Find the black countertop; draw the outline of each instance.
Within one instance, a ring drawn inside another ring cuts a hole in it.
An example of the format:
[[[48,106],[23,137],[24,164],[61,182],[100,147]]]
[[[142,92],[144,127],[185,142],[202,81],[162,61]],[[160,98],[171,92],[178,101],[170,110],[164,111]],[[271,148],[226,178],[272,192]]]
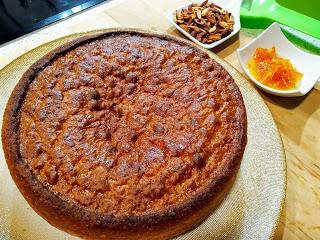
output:
[[[107,0],[0,0],[0,45],[47,25],[91,7]]]

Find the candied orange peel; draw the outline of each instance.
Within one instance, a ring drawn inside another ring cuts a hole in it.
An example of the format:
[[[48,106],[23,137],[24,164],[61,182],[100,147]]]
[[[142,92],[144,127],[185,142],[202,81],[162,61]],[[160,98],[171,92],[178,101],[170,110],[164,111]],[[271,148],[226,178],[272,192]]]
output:
[[[261,48],[257,48],[248,63],[248,67],[252,75],[260,82],[265,85],[275,89],[286,90],[295,89],[298,85],[300,80],[303,76],[303,74],[299,72],[294,68],[289,59],[282,58],[277,55],[275,47],[273,45],[272,49]]]

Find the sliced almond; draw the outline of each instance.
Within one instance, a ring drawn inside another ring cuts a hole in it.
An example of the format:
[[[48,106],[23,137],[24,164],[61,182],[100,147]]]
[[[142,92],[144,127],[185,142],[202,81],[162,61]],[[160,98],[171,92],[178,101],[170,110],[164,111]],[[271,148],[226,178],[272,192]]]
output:
[[[234,22],[234,18],[231,14],[229,17],[229,22]]]
[[[178,20],[182,18],[181,10],[177,10],[176,13],[176,19]]]
[[[202,2],[200,6],[203,7],[207,5],[208,1],[209,0],[204,0],[206,1]]]
[[[221,21],[217,24],[220,24],[218,25],[224,28],[228,28],[228,24],[226,22],[222,21]]]
[[[209,33],[211,33],[215,32],[217,28],[215,24],[211,29],[210,27]]]
[[[190,28],[196,30],[194,31],[199,32],[206,31],[196,26],[189,26]]]
[[[207,17],[207,15],[210,11],[210,9],[209,8],[205,8],[201,13],[201,15],[205,17],[206,15]]]
[[[186,31],[187,31],[188,33],[189,29],[188,25],[182,24],[179,26]]]
[[[201,10],[200,9],[196,11],[196,15],[198,19],[201,19],[202,17]]]
[[[216,22],[216,21],[215,17],[210,17],[212,18],[208,18],[208,21],[213,24],[217,23]]]
[[[223,20],[226,22],[230,21],[229,20],[229,14],[225,14],[223,17]]]
[[[219,9],[219,10],[221,14],[222,15],[226,15],[227,11],[222,9]]]
[[[211,40],[216,41],[221,39],[222,35],[220,34],[209,34],[208,36],[208,40]]]

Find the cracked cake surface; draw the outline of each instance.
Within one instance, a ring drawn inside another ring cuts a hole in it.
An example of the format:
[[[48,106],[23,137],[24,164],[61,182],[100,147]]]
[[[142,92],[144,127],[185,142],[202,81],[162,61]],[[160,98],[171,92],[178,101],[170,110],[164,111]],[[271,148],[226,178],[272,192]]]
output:
[[[172,216],[167,218],[168,223],[175,222],[174,218],[187,218],[192,212],[191,206],[197,211],[218,194],[228,180],[236,171],[241,160],[246,142],[246,114],[240,91],[227,71],[205,53],[197,48],[174,39],[139,33],[122,32],[91,37],[76,42],[49,55],[29,70],[20,81],[9,101],[16,101],[11,106],[7,106],[4,123],[3,138],[8,165],[15,181],[21,181],[25,176],[21,171],[25,171],[40,188],[44,188],[49,197],[54,195],[59,201],[49,201],[47,197],[37,203],[44,206],[40,211],[48,221],[55,213],[59,216],[60,203],[77,208],[90,214],[95,214],[95,220],[101,216],[105,221],[98,229],[118,229],[103,218],[109,216],[115,222],[128,218],[133,219],[135,223],[121,228],[133,232],[139,225],[139,218],[143,222],[144,216],[149,216],[148,226],[142,229],[152,229],[166,221],[157,219],[157,215],[165,219],[169,212]],[[24,195],[32,195],[29,190],[37,191],[26,183],[17,184]],[[79,235],[93,238],[89,230],[100,224],[95,221],[96,225],[87,227],[87,232]],[[67,218],[88,223],[80,217],[69,216]],[[12,130],[15,134],[10,141],[5,139]],[[43,211],[55,204],[54,210],[48,210],[48,217]],[[78,233],[76,229],[71,227],[63,230]],[[34,201],[34,197],[28,196],[27,201]],[[23,170],[16,166],[23,164]],[[154,227],[149,219],[154,219]],[[60,225],[51,220],[52,225]]]

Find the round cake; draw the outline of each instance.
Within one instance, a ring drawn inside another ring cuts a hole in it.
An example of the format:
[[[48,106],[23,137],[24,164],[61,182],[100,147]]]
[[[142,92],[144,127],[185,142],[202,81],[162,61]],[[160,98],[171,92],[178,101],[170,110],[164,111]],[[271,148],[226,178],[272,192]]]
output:
[[[30,67],[17,84],[9,100],[5,111],[2,132],[2,139],[6,160],[12,177],[22,194],[34,210],[54,226],[74,235],[88,239],[165,239],[182,233],[194,227],[206,218],[219,202],[237,173],[247,140],[247,127],[246,112],[240,91],[231,76],[220,65],[192,43],[165,35],[123,30],[85,37],[69,43],[51,52]]]

